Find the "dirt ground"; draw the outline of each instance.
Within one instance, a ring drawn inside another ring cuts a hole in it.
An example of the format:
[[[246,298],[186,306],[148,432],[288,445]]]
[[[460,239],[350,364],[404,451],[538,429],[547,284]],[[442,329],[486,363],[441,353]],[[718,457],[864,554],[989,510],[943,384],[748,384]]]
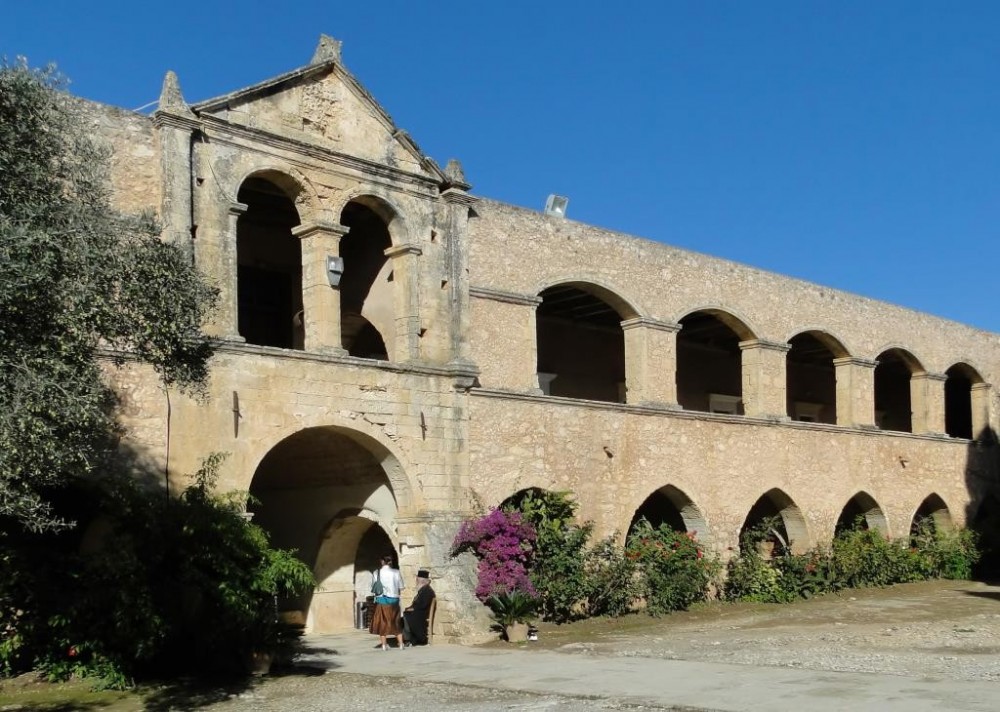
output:
[[[1000,587],[980,583],[939,581],[898,586],[887,589],[855,590],[788,605],[712,603],[688,612],[655,619],[640,615],[614,620],[592,620],[561,626],[542,624],[538,641],[521,645],[525,650],[549,650],[573,656],[664,658],[754,666],[777,666],[822,671],[858,672],[953,680],[1000,681]],[[149,688],[133,694],[88,693],[84,685],[41,686],[24,678],[0,683],[0,711],[92,709],[113,712],[139,710],[208,709],[296,710],[404,709],[408,712],[437,712],[465,710],[556,710],[669,709],[662,707],[636,706],[619,701],[454,684],[422,682],[418,679],[380,674],[363,675],[334,671],[273,676],[239,688]],[[493,643],[487,647],[509,649],[505,643]],[[394,691],[389,701],[385,690]]]
[[[537,645],[565,652],[594,655],[654,657],[736,664],[792,667],[822,671],[864,672],[964,680],[1000,680],[1000,587],[973,582],[934,581],[896,586],[888,589],[858,589],[787,605],[714,603],[700,606],[694,610],[657,619],[637,615],[614,622],[591,620],[564,626],[542,625]]]

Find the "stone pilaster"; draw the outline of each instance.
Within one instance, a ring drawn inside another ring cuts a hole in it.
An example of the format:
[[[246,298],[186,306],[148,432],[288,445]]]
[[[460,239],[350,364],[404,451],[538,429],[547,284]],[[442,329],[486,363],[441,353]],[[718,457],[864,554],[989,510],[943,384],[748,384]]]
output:
[[[215,284],[219,291],[218,306],[206,328],[206,333],[229,340],[246,341],[239,333],[238,324],[238,276],[237,227],[239,218],[247,211],[248,205],[232,201],[228,207],[223,229],[217,233],[209,228],[203,230],[203,239],[196,242],[196,262],[203,273],[217,276]]]
[[[911,375],[910,382],[911,409],[912,415],[912,433],[922,433],[942,434],[946,432],[945,418],[945,382],[948,378],[945,374],[925,372]]]
[[[199,121],[183,98],[176,74],[170,70],[165,76],[157,110],[153,115],[153,122],[157,130],[160,146],[160,163],[162,179],[160,213],[159,217],[163,227],[163,237],[193,258],[192,231],[192,144],[193,136],[200,126]]]
[[[972,436],[977,439],[983,436],[984,432],[990,427],[990,401],[991,387],[989,383],[984,382],[976,383],[971,386],[972,426]]]
[[[787,418],[786,385],[786,356],[791,347],[788,343],[773,342],[759,339],[740,342],[739,346],[742,352],[742,397],[745,415],[756,417]]]
[[[853,357],[844,357],[833,360],[836,372],[837,425],[861,427],[874,427],[874,373],[877,362]]]
[[[292,234],[300,239],[302,260],[302,285],[303,323],[305,334],[305,351],[342,355],[348,353],[342,348],[341,331],[341,311],[339,286],[331,286],[328,268],[328,258],[339,258],[339,241],[350,229],[342,225],[327,223],[309,223],[292,228]]]
[[[469,213],[471,208],[478,200],[462,189],[455,187],[444,190],[441,196],[447,206],[447,215],[445,233],[447,262],[448,292],[450,364],[469,368],[473,365],[469,340],[470,326],[469,319],[470,311],[469,278],[467,240]]]
[[[392,262],[393,279],[398,286],[395,295],[395,357],[400,362],[420,361],[420,339],[421,333],[419,291],[419,264],[418,259],[423,252],[417,245],[405,244],[388,248],[383,252]]]
[[[630,404],[650,404],[672,406],[677,406],[676,378],[677,334],[680,328],[679,324],[659,321],[643,317],[624,320],[621,324],[624,333],[626,384],[626,402]]]

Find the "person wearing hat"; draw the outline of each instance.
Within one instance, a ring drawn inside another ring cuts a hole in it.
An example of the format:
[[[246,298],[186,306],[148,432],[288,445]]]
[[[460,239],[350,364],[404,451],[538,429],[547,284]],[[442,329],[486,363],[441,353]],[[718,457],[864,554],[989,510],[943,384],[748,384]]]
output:
[[[417,572],[416,579],[417,590],[411,605],[403,611],[404,627],[404,637],[411,645],[426,645],[428,641],[428,629],[430,608],[436,594],[430,584],[429,570],[421,569]]]

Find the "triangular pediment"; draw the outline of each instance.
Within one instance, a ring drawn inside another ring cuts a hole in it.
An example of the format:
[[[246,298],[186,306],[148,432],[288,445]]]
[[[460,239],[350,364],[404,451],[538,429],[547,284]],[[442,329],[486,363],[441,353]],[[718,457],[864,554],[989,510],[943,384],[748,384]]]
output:
[[[424,155],[408,135],[396,126],[389,115],[356,79],[337,60],[327,60],[301,68],[230,94],[195,104],[191,108],[199,116],[209,115],[235,125],[272,134],[412,173],[420,174],[440,182],[445,179],[437,165]]]

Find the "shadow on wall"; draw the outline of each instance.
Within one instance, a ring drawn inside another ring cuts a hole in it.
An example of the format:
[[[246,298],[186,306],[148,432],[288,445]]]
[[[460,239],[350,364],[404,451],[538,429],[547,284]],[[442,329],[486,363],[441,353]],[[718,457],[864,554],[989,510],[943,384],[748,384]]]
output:
[[[965,475],[969,499],[966,511],[967,526],[978,534],[982,557],[976,571],[976,577],[981,579],[1000,580],[1000,446],[996,432],[988,426],[973,440],[969,442]]]

